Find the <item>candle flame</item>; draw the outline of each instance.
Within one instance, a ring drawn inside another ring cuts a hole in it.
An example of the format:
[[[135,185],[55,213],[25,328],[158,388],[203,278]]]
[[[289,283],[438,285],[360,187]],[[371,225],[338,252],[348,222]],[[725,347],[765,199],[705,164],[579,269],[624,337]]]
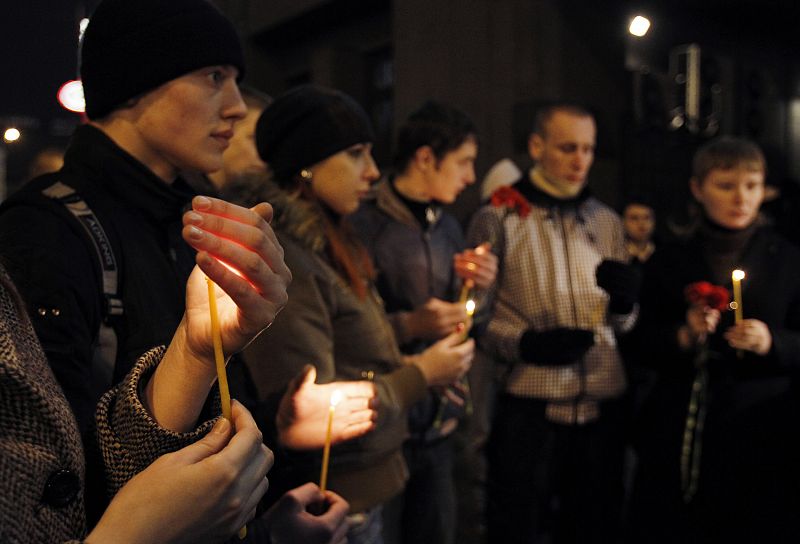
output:
[[[737,269],[732,272],[732,278],[733,280],[737,280],[739,281],[745,278],[745,272],[741,270]]]
[[[337,389],[332,394],[330,400],[330,405],[333,407],[337,406],[341,401],[343,396],[343,395],[341,391]]]
[[[470,299],[466,301],[466,309],[467,315],[471,317],[474,313],[476,308],[476,304],[474,300]]]

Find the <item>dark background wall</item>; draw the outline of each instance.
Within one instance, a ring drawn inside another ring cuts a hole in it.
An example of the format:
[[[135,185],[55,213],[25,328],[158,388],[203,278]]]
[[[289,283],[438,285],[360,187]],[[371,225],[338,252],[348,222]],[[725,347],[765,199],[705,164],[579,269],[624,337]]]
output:
[[[373,0],[309,0],[290,3],[292,11],[278,3],[247,0],[219,0],[219,5],[238,21],[247,38],[252,82],[274,94],[296,83],[311,82],[339,87],[354,95],[370,112],[380,135],[375,151],[381,164],[388,164],[394,127],[425,98],[445,100],[461,107],[474,118],[481,132],[479,176],[499,158],[510,157],[527,166],[526,142],[533,112],[545,100],[562,99],[582,102],[596,112],[599,128],[597,159],[590,178],[597,196],[617,207],[631,194],[650,194],[663,216],[684,214],[691,153],[707,138],[722,133],[753,137],[766,149],[770,162],[770,182],[791,194],[800,176],[800,61],[793,23],[796,8],[793,1],[674,1],[494,0]],[[701,55],[701,116],[696,127],[672,125],[684,104],[683,86],[676,80],[680,46],[698,44]],[[627,23],[635,13],[645,13],[654,23],[648,35],[640,39],[627,35]],[[453,207],[462,220],[478,205],[478,186],[471,187]]]
[[[596,161],[590,183],[598,196],[615,207],[634,192],[651,195],[662,215],[681,216],[686,205],[690,154],[711,135],[726,133],[752,137],[766,149],[770,165],[769,181],[789,196],[796,193],[800,176],[800,57],[795,28],[798,12],[795,0],[603,0],[237,0],[215,0],[238,26],[246,45],[248,65],[247,83],[274,95],[298,83],[310,82],[337,87],[355,96],[371,114],[378,133],[375,152],[380,164],[389,163],[393,135],[398,122],[427,97],[448,101],[464,109],[475,119],[480,131],[479,177],[499,158],[510,157],[527,167],[526,142],[533,112],[545,100],[560,99],[580,101],[596,112],[599,131]],[[77,21],[92,11],[98,0],[32,0],[3,8],[2,29],[19,37],[2,53],[3,74],[13,74],[0,87],[0,127],[21,119],[36,130],[24,145],[7,146],[9,181],[20,183],[28,156],[45,141],[63,142],[78,118],[55,105],[54,96],[59,85],[76,73]],[[701,115],[695,126],[680,125],[684,96],[681,82],[680,47],[694,43],[701,49]],[[649,34],[640,40],[627,35],[628,22],[635,13],[645,14],[654,22]],[[464,220],[479,202],[477,185],[464,192],[453,209]]]

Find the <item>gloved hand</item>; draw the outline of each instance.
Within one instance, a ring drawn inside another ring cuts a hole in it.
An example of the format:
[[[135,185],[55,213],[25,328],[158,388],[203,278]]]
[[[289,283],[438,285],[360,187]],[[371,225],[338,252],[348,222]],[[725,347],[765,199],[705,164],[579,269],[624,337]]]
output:
[[[606,291],[610,295],[609,309],[612,313],[621,314],[630,313],[638,299],[641,282],[641,272],[639,268],[618,261],[608,260],[603,260],[596,270],[596,277],[597,285]]]
[[[525,362],[549,366],[555,366],[576,363],[594,344],[594,332],[590,330],[570,328],[557,328],[545,331],[538,331],[530,329],[524,332],[520,340],[519,346],[521,358]]]

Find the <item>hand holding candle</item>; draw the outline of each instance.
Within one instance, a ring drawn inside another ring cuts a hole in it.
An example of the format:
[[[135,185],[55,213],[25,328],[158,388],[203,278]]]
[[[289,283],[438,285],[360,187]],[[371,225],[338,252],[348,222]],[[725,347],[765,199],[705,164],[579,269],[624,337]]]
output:
[[[330,401],[330,405],[327,423],[327,427],[325,443],[323,453],[320,481],[320,489],[323,494],[327,487],[328,466],[329,464],[332,430],[333,422],[335,413],[335,409],[341,400],[342,396],[340,391],[336,389],[331,396]]]
[[[197,250],[196,260],[200,271],[195,270],[187,285],[186,312],[189,333],[187,340],[191,349],[201,357],[214,361],[213,339],[209,333],[211,316],[208,289],[203,273],[220,288],[215,297],[221,345],[227,355],[238,352],[272,321],[288,299],[286,290],[291,280],[291,273],[282,258],[282,249],[267,221],[271,219],[272,211],[268,204],[260,204],[251,210],[209,197],[196,197],[193,201],[193,210],[184,214],[183,238]]]
[[[469,338],[469,334],[472,324],[472,320],[476,307],[476,303],[470,296],[470,290],[468,286],[471,280],[466,280],[461,293],[462,301],[465,306],[467,317],[466,323],[455,331],[461,333],[462,342],[466,342]],[[451,402],[454,394],[446,388],[440,398],[440,403],[432,425],[435,428],[441,428],[445,412],[447,405]],[[460,387],[464,393],[465,411],[467,415],[471,415],[473,410],[469,381],[465,375],[458,380],[456,385]]]
[[[184,240],[197,250],[196,267],[187,281],[185,312],[171,342],[143,391],[141,403],[160,427],[183,434],[194,429],[212,386],[218,364],[224,366],[223,348],[230,353],[239,351],[270,323],[287,300],[286,290],[292,276],[283,260],[282,249],[269,225],[273,209],[267,204],[259,205],[250,210],[216,199],[197,197],[192,202],[193,210],[183,215],[184,227],[182,233]],[[238,461],[242,480],[236,488],[252,490],[245,496],[257,501],[267,488],[264,476],[270,465],[263,462],[267,449],[261,442],[260,434],[254,424],[251,430],[242,427],[244,420],[235,418],[235,409],[226,417],[233,417],[234,431],[230,444],[242,444],[249,440],[259,443],[260,451],[250,447],[251,454],[243,458],[238,450],[233,461]],[[244,512],[252,512],[256,506],[247,502]],[[213,283],[206,282],[206,277],[222,289],[218,292]],[[221,515],[231,515],[230,508]]]
[[[745,272],[741,270],[737,269],[732,272],[733,293],[734,299],[730,307],[735,311],[735,323],[737,324],[741,322],[743,318],[742,296],[741,281],[745,276]]]
[[[476,305],[475,301],[471,298],[465,301],[465,306],[467,317],[463,332],[463,340],[466,341],[469,336],[470,331],[473,323],[473,316],[476,309]]]
[[[215,296],[221,344],[228,355],[239,351],[273,320],[288,298],[286,290],[292,276],[282,259],[282,250],[268,223],[272,210],[268,204],[261,204],[250,210],[216,199],[197,196],[193,201],[193,210],[184,214],[183,238],[197,250],[197,264],[186,284],[185,313],[169,347],[152,378],[147,382],[142,398],[146,408],[160,426],[176,432],[187,432],[194,428],[216,377],[207,277],[216,284]],[[243,273],[233,273],[223,262]]]
[[[457,325],[465,321],[465,309],[464,302],[450,302],[432,297],[422,305],[407,313],[403,321],[404,336],[400,342],[405,342],[415,339],[438,340],[450,334]]]
[[[323,447],[326,440],[326,422],[331,394],[338,389],[342,396],[337,408],[336,418],[333,422],[331,441],[332,445],[361,436],[373,430],[378,416],[377,410],[379,405],[375,383],[370,381],[341,381],[322,384],[316,384],[316,368],[308,364],[300,374],[291,381],[286,392],[281,399],[276,420],[279,441],[282,446],[297,450],[315,450]]]
[[[495,282],[498,266],[498,258],[491,250],[491,243],[485,242],[473,249],[467,249],[459,253],[454,255],[454,266],[456,274],[463,280],[465,285],[469,282],[469,288],[487,289]]]
[[[744,351],[749,351],[762,356],[767,355],[772,348],[772,335],[767,325],[762,321],[755,319],[743,319],[742,290],[741,282],[745,277],[745,272],[737,269],[732,272],[732,279],[734,299],[729,306],[735,311],[735,325],[729,329],[724,335],[730,346],[737,349],[737,356],[742,357]]]

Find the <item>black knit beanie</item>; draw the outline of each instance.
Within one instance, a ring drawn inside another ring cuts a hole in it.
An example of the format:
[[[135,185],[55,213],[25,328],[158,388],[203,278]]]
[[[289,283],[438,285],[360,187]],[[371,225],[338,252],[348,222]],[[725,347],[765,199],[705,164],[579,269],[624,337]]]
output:
[[[194,70],[208,66],[231,65],[239,69],[239,79],[244,73],[244,59],[241,45],[235,27],[216,7],[206,0],[103,0],[93,14],[82,41],[80,69],[86,103],[86,115],[92,119],[101,118],[130,99]]]
[[[271,168],[278,183],[285,186],[303,169],[311,166],[330,156],[355,144],[373,142],[374,134],[368,117],[359,104],[351,97],[339,91],[311,85],[304,85],[290,90],[277,98],[264,111],[257,122],[256,131],[256,143],[260,156]]]

